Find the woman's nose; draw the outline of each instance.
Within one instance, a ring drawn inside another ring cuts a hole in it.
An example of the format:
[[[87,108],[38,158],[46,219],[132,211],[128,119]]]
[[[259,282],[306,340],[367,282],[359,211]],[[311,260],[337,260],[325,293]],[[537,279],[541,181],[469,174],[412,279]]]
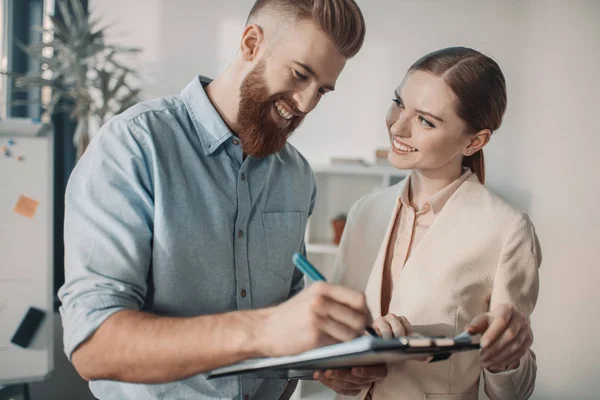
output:
[[[399,115],[395,122],[391,125],[390,132],[393,134],[391,135],[407,138],[411,137],[410,126],[409,122],[404,114]]]

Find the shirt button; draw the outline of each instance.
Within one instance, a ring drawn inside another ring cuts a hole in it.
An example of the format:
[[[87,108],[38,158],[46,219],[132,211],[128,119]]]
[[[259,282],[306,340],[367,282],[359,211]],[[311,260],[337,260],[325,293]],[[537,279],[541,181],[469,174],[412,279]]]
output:
[[[243,182],[246,178],[245,174],[243,172],[241,175],[241,179]]]
[[[246,297],[247,293],[245,289],[242,289],[240,293],[241,297],[244,298]]]
[[[239,144],[239,140],[235,139],[233,141],[232,139],[232,143],[233,145],[237,145]]]
[[[244,231],[240,230],[238,232],[238,237],[241,238],[243,237],[243,232]]]

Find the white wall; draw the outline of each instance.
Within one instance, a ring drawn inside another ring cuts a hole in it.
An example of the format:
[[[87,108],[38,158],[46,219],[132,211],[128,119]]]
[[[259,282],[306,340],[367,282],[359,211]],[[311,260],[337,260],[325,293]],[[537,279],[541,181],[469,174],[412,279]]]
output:
[[[597,201],[600,194],[600,158],[597,153],[600,143],[599,113],[600,107],[600,2],[594,0],[573,2],[554,0],[528,3],[528,23],[524,44],[527,50],[523,63],[522,109],[518,117],[520,155],[516,160],[506,154],[505,161],[518,164],[521,176],[514,176],[517,188],[528,193],[531,217],[537,227],[543,249],[540,301],[533,318],[540,364],[539,382],[536,399],[600,399],[600,345],[597,334],[600,330],[599,294],[600,270],[600,214]],[[550,350],[558,343],[565,343],[559,350]]]
[[[536,399],[590,399],[599,397],[600,385],[596,370],[600,365],[600,344],[595,335],[600,329],[596,287],[600,281],[599,211],[595,201],[600,192],[599,178],[600,158],[595,153],[600,147],[599,111],[600,103],[600,2],[594,0],[564,1],[559,0],[503,1],[459,0],[453,1],[359,0],[367,21],[368,32],[364,50],[348,64],[338,83],[336,93],[327,96],[291,141],[313,162],[326,162],[331,155],[354,156],[372,160],[375,147],[386,146],[384,117],[394,89],[411,63],[429,51],[452,45],[472,46],[494,57],[505,72],[509,94],[509,104],[504,123],[486,153],[488,185],[517,206],[528,211],[537,227],[544,254],[540,301],[533,318],[539,364]],[[252,0],[91,0],[91,8],[110,21],[117,21],[111,32],[126,33],[117,37],[122,43],[144,47],[141,65],[148,83],[144,94],[147,98],[177,93],[198,73],[213,77],[232,60]]]

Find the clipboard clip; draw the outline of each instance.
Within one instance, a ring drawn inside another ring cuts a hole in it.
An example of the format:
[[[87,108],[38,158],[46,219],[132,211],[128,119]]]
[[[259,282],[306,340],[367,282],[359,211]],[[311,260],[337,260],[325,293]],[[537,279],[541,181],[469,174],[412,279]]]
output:
[[[473,343],[473,337],[469,333],[465,331],[458,335],[453,338],[454,344],[457,345],[469,345]],[[452,353],[448,352],[439,353],[434,355],[429,361],[431,363],[442,361],[449,359]]]

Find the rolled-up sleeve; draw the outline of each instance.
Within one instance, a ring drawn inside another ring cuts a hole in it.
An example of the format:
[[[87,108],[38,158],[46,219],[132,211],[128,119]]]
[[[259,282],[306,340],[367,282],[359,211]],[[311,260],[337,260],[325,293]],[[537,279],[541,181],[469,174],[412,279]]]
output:
[[[64,350],[69,359],[76,348],[96,331],[108,317],[119,310],[127,309],[140,310],[143,306],[147,288],[147,278],[151,261],[154,205],[153,204],[152,153],[143,132],[137,131],[135,125],[116,117],[104,126],[95,137],[72,173],[66,190],[64,235],[65,247],[65,282],[58,294],[62,304],[60,310],[64,332]]]

